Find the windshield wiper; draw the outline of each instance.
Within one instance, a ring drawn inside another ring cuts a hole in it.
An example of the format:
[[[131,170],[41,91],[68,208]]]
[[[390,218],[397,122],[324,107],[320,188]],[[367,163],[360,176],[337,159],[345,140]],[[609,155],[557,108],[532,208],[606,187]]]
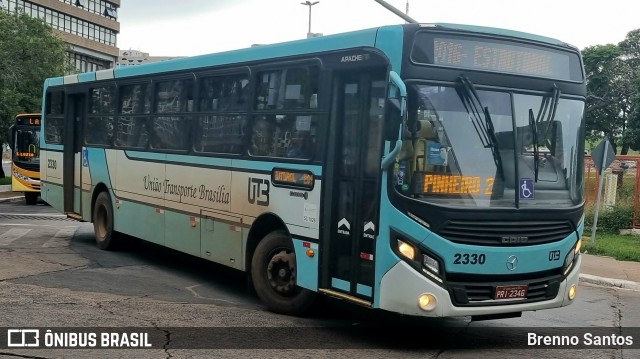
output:
[[[542,139],[546,139],[548,131],[550,127],[551,123],[555,118],[556,113],[560,95],[560,91],[554,84],[552,91],[551,96],[544,98],[540,108],[535,123],[539,124],[543,122],[546,123],[545,129],[541,134],[543,135]],[[543,117],[545,118],[543,121]]]
[[[535,182],[538,182],[539,164],[539,139],[538,124],[546,123],[545,129],[541,133],[543,141],[546,141],[541,145],[549,146],[546,142],[547,137],[548,131],[551,126],[551,122],[554,120],[556,113],[560,95],[560,91],[554,84],[551,96],[545,97],[542,102],[536,118],[534,118],[533,110],[529,109],[529,125],[532,133],[534,156],[534,168]]]
[[[551,97],[546,98],[550,105],[549,111],[549,115],[545,121],[547,125],[544,130],[542,139],[547,139],[547,132],[549,131],[549,127],[551,127],[551,123],[556,117],[556,112],[558,109],[558,102],[560,102],[560,89],[553,84],[553,89],[551,93]]]
[[[465,108],[469,115],[473,126],[484,148],[490,148],[493,156],[494,162],[502,179],[504,180],[504,175],[502,165],[502,161],[499,152],[497,139],[495,133],[495,129],[489,111],[488,107],[484,107],[473,84],[468,78],[461,76],[458,80],[461,86],[457,86],[456,90]],[[484,122],[482,118],[484,116]]]
[[[534,177],[536,182],[538,181],[539,165],[538,157],[539,155],[537,128],[537,121],[534,117],[533,109],[529,109],[529,122],[530,130],[532,134],[533,149]]]

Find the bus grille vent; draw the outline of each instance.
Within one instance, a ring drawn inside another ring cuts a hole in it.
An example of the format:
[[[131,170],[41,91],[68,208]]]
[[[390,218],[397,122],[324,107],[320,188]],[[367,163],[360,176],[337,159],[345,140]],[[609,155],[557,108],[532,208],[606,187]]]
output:
[[[562,240],[574,232],[573,227],[569,221],[519,221],[515,222],[499,221],[461,220],[451,220],[446,223],[437,233],[444,238],[455,243],[472,245],[495,246],[519,246],[534,245],[554,242]]]

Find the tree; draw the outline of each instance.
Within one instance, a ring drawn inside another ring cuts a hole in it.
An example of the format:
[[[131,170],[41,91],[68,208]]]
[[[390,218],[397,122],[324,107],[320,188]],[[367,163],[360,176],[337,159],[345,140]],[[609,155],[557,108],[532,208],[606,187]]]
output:
[[[66,44],[54,34],[51,28],[40,20],[31,17],[25,14],[12,14],[0,10],[0,146],[7,141],[8,128],[12,122],[16,114],[28,112],[40,112],[43,85],[46,78],[61,76],[69,69],[66,53]],[[0,178],[5,176],[0,165]]]
[[[588,47],[582,51],[587,78],[587,96],[586,111],[587,115],[586,128],[588,138],[593,139],[600,138],[603,134],[613,140],[612,144],[616,150],[621,146],[619,154],[627,154],[629,149],[640,146],[640,121],[636,122],[632,121],[638,102],[633,99],[638,94],[637,82],[640,75],[638,66],[640,59],[640,29],[629,32],[626,39],[617,45],[611,44]]]
[[[630,85],[633,92],[629,103],[630,107],[629,124],[629,130],[625,139],[633,150],[640,150],[640,29],[629,32],[626,38],[619,45],[623,52],[630,69]]]

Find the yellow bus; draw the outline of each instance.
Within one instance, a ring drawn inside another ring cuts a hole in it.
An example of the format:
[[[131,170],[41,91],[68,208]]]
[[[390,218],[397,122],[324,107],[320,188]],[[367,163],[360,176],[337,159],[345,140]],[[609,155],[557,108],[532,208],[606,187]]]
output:
[[[40,143],[39,139],[41,119],[41,114],[20,114],[16,116],[14,124],[11,126],[9,135],[10,141],[10,147],[12,151],[12,165],[11,169],[12,187],[12,191],[19,192],[24,192],[25,199],[27,204],[32,205],[36,204],[40,193]]]

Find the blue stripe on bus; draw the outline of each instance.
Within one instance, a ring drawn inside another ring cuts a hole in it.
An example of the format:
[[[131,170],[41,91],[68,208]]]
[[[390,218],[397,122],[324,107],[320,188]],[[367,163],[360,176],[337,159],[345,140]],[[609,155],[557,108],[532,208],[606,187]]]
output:
[[[92,186],[94,186],[98,183],[104,183],[108,188],[112,188],[112,185],[110,181],[109,170],[106,158],[106,153],[105,149],[99,148],[87,148],[89,167],[91,176]]]
[[[53,78],[47,79],[45,83],[45,87],[52,86],[59,86],[64,84],[64,78],[62,77],[56,77],[58,78]]]
[[[276,167],[297,170],[306,170],[310,171],[317,176],[322,176],[322,166],[316,165],[291,163],[287,163],[263,161],[254,161],[225,158],[221,158],[198,156],[179,155],[158,153],[131,151],[125,151],[128,158],[136,160],[148,160],[164,162],[173,162],[177,164],[192,165],[199,165],[217,167],[224,167],[234,169],[250,170],[264,172],[271,172]]]
[[[358,283],[356,287],[356,292],[361,295],[371,297],[373,293],[373,291],[372,287]]]
[[[341,279],[335,278],[331,278],[331,286],[334,288],[342,290],[348,292],[350,291],[350,283],[347,281]]]
[[[80,73],[78,76],[78,81],[81,82],[91,82],[96,80],[96,76],[95,72],[89,72],[87,73]]]

